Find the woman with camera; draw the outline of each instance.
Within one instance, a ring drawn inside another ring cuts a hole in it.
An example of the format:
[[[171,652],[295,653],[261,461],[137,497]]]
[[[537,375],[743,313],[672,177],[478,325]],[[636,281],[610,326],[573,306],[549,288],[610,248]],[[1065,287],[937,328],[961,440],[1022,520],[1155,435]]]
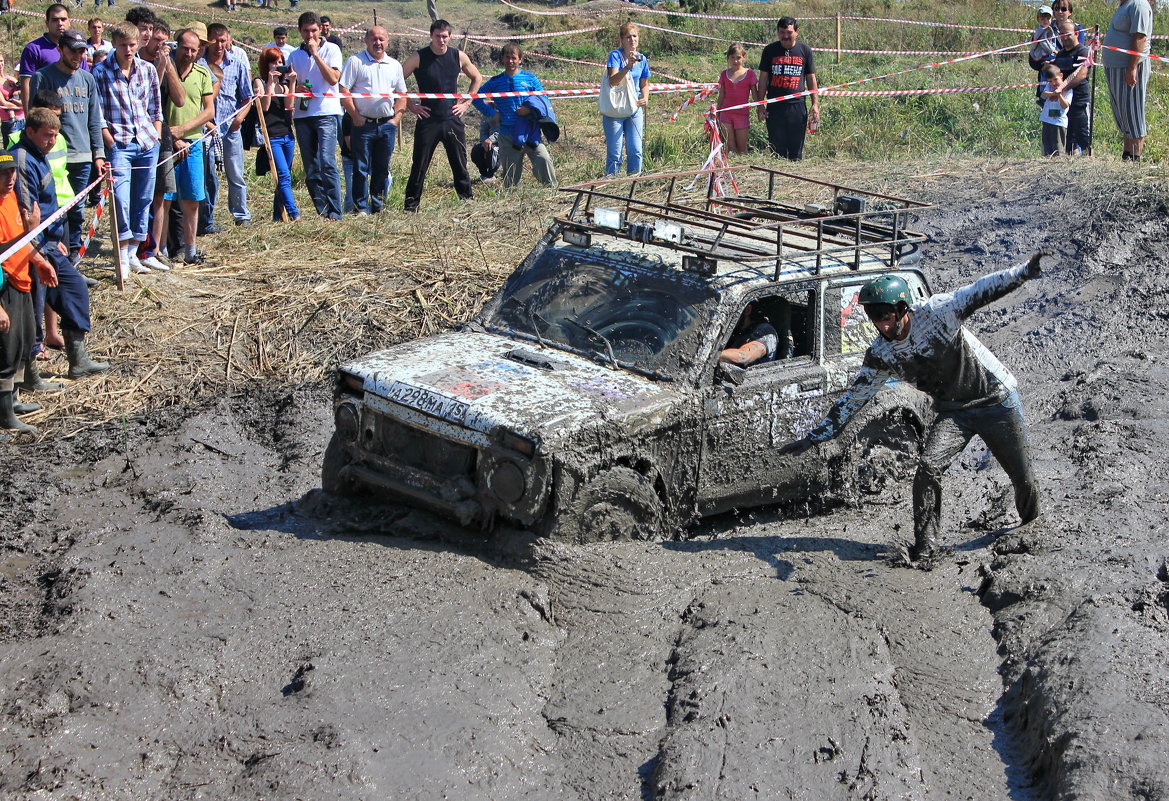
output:
[[[600,94],[600,102],[606,146],[606,176],[613,176],[619,172],[622,161],[622,144],[625,148],[627,173],[634,174],[641,172],[645,110],[648,100],[648,83],[651,73],[644,55],[638,52],[639,34],[638,27],[631,22],[620,27],[620,47],[609,54],[606,72]]]
[[[284,211],[290,221],[300,220],[300,213],[296,205],[292,191],[291,167],[295,150],[292,115],[295,100],[291,87],[295,85],[296,75],[285,62],[284,55],[279,47],[271,46],[263,50],[259,58],[258,75],[254,80],[254,92],[258,100],[272,154],[272,167],[277,177],[277,191],[274,197],[273,216],[274,221],[282,221]]]

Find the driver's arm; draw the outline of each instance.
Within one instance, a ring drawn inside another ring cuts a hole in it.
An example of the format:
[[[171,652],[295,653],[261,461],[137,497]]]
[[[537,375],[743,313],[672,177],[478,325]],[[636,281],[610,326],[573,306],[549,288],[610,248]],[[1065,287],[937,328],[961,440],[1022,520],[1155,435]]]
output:
[[[757,340],[753,340],[738,348],[728,348],[723,350],[719,357],[719,361],[744,367],[750,365],[767,355],[768,349],[765,344]]]

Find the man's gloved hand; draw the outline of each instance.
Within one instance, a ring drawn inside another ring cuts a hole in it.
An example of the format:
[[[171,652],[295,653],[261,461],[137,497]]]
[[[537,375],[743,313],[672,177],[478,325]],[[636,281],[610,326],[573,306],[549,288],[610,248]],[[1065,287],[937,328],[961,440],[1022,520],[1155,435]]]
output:
[[[1040,251],[1032,254],[1028,262],[1025,272],[1026,278],[1033,278],[1038,276],[1041,272],[1040,262],[1043,257],[1053,257],[1052,251]]]
[[[779,455],[790,455],[797,456],[803,454],[812,447],[816,443],[805,437],[791,442],[779,449]]]

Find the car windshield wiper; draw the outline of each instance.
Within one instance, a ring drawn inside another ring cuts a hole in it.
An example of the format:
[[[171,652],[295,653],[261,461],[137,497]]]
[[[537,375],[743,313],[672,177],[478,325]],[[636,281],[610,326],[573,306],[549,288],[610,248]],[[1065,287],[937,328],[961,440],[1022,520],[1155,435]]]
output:
[[[610,341],[603,335],[594,329],[569,316],[562,317],[562,319],[576,326],[590,335],[600,340],[605,346],[610,360],[614,369],[619,369],[620,366],[617,361]]]
[[[539,328],[535,321],[539,320],[549,327],[549,322],[531,308],[527,302],[513,297],[512,299],[528,316],[532,331],[541,346],[546,348],[547,344],[540,333]]]

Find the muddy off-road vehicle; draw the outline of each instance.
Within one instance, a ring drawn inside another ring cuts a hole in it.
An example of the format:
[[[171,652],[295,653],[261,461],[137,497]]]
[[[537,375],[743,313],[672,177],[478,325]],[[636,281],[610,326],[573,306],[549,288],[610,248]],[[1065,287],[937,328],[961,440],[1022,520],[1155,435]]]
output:
[[[798,457],[779,456],[776,449],[810,430],[854,374],[875,331],[856,300],[861,286],[873,276],[894,271],[908,282],[916,301],[929,295],[925,278],[916,267],[924,237],[905,228],[911,213],[927,204],[850,189],[760,167],[743,167],[719,175],[692,173],[610,180],[565,188],[575,199],[476,317],[456,330],[372,353],[340,367],[335,394],[335,430],[323,461],[322,486],[341,495],[367,489],[486,530],[500,523],[570,540],[664,536],[702,516],[736,508],[791,500],[813,502],[861,474],[880,480],[879,458],[896,460],[896,447],[912,448],[930,413],[921,393],[891,381],[841,436]],[[748,304],[777,329],[783,358],[742,369],[718,360]]]

